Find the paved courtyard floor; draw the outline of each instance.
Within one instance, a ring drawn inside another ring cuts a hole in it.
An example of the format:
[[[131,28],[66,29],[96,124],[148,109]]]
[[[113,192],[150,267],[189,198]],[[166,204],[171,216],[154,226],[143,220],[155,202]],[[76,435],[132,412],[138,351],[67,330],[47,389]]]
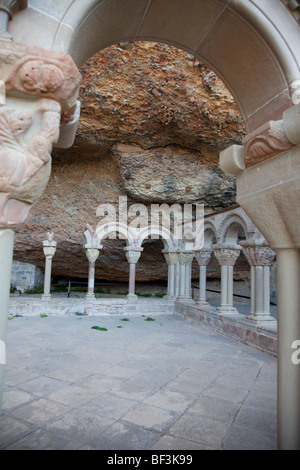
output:
[[[0,425],[0,449],[69,450],[153,450],[276,449],[276,359],[213,331],[204,326],[191,323],[173,315],[129,316],[125,318],[121,316],[80,316],[79,315],[16,317],[8,321],[7,358],[4,379],[3,407]]]

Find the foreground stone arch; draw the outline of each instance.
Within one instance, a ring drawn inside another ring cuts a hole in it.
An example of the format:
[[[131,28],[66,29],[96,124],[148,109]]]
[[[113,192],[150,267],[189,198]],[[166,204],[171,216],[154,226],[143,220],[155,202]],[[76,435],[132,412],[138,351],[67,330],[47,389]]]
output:
[[[77,74],[72,64],[71,68],[65,67],[72,57],[77,67],[97,51],[117,42],[135,40],[153,40],[167,43],[186,50],[210,66],[224,82],[234,96],[245,122],[247,134],[242,146],[235,146],[223,152],[220,157],[221,168],[226,172],[237,176],[237,201],[277,253],[279,342],[278,358],[279,448],[300,449],[300,367],[291,361],[292,345],[300,336],[300,297],[299,293],[300,273],[300,204],[300,124],[297,88],[300,78],[300,34],[299,25],[284,2],[279,0],[185,0],[98,0],[76,1],[63,0],[58,3],[41,0],[33,3],[15,2],[12,11],[2,12],[0,69],[2,114],[20,110],[20,98],[36,103],[41,97],[50,99],[51,104],[58,103],[62,110],[60,131],[62,140],[70,144],[73,139],[63,139],[63,133],[74,132],[76,101],[76,85],[72,92],[66,84],[73,83]],[[39,181],[31,174],[29,179],[16,181],[15,168],[12,164],[13,174],[5,175],[0,191],[14,217],[2,217],[0,237],[0,258],[3,268],[0,285],[2,345],[5,340],[5,333],[11,261],[8,256],[13,246],[13,229],[28,213],[9,196],[17,182],[19,200],[31,204],[37,200],[45,186],[48,173]],[[50,126],[52,132],[41,136],[40,125],[30,131],[37,137],[39,159],[45,163],[58,134],[57,110]],[[30,158],[30,149],[25,145],[19,149],[23,157]],[[3,120],[2,127],[4,133],[10,128]]]
[[[297,27],[288,10],[280,1],[272,2],[272,8],[267,0],[238,2],[223,0],[188,0],[184,2],[177,0],[103,0],[87,0],[83,3],[78,0],[73,2],[63,0],[57,9],[49,2],[42,1],[37,9],[32,7],[19,11],[9,25],[8,30],[16,42],[26,43],[31,46],[36,44],[38,36],[40,47],[67,52],[72,56],[77,66],[81,66],[84,61],[100,50],[117,42],[136,40],[144,40],[162,42],[184,49],[210,66],[224,82],[232,93],[246,122],[248,133],[271,119],[280,119],[283,111],[291,105],[290,85],[299,77],[299,53],[296,49],[295,33]]]

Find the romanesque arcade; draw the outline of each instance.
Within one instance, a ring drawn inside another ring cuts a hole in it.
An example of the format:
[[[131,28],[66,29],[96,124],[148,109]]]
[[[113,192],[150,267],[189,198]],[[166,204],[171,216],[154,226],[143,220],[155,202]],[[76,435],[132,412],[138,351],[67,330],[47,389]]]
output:
[[[270,268],[275,256],[274,252],[243,210],[238,206],[233,209],[210,215],[204,219],[203,241],[201,249],[192,249],[190,240],[175,240],[172,232],[162,228],[146,227],[141,230],[130,228],[122,224],[109,223],[94,230],[89,224],[84,234],[87,241],[84,246],[88,263],[88,285],[86,297],[86,301],[98,302],[94,294],[95,274],[95,264],[103,249],[103,240],[110,235],[121,234],[126,243],[125,252],[129,267],[129,284],[127,298],[128,302],[137,302],[135,291],[135,276],[136,266],[142,254],[144,240],[152,236],[158,237],[162,239],[164,247],[162,251],[168,267],[168,283],[166,299],[170,302],[178,301],[194,304],[200,309],[216,310],[217,316],[240,314],[233,304],[233,274],[234,266],[241,252],[243,252],[250,267],[251,277],[251,308],[246,318],[252,326],[260,326],[267,325],[276,327],[277,322],[270,314]],[[216,256],[221,272],[221,286],[220,305],[215,309],[206,301],[206,268],[212,256]],[[42,243],[45,256],[45,279],[43,300],[50,300],[51,264],[56,248],[56,244],[53,233],[47,233],[47,239]],[[195,257],[199,267],[199,285],[197,299],[192,299],[192,262]],[[239,241],[239,236],[242,231],[243,239]]]

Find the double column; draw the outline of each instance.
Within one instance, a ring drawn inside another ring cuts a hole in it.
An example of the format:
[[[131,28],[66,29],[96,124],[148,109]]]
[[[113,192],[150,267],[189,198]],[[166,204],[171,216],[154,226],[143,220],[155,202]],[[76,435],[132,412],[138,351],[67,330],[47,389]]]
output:
[[[218,261],[221,266],[221,303],[219,307],[217,307],[217,311],[221,313],[239,313],[233,306],[233,267],[240,253],[241,246],[236,244],[218,244],[212,246],[215,255]]]
[[[263,324],[270,321],[276,324],[276,320],[270,315],[270,268],[275,256],[275,252],[267,245],[267,243],[257,239],[251,239],[240,243],[251,270],[251,302],[250,315],[245,318],[250,321],[254,322],[258,325]]]
[[[199,267],[199,297],[197,301],[196,300],[196,305],[206,307],[210,305],[206,300],[206,274],[207,265],[211,258],[212,249],[201,249],[203,250],[199,250],[195,251],[195,257],[198,263]]]
[[[178,257],[180,265],[180,274],[179,289],[179,293],[178,300],[183,301],[193,301],[191,294],[191,279],[192,263],[194,256],[194,251],[188,251],[184,251],[178,252]]]
[[[143,248],[135,248],[134,250],[127,247],[123,250],[125,250],[126,257],[129,264],[129,290],[127,296],[129,300],[133,301],[137,300],[137,297],[135,293],[135,286],[136,268],[136,264],[138,261],[140,257],[143,250]]]

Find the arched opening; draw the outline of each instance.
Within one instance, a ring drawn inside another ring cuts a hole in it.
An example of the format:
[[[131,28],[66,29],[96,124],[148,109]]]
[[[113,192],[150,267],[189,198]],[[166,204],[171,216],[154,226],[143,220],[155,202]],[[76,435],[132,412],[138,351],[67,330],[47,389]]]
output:
[[[231,142],[240,143],[245,131],[238,110],[231,95],[222,82],[215,74],[191,55],[176,48],[156,43],[142,41],[117,44],[88,59],[81,70],[83,79],[80,97],[82,110],[75,142],[71,149],[54,149],[51,179],[42,200],[32,210],[32,217],[24,231],[17,234],[15,256],[22,256],[19,251],[29,231],[42,232],[51,225],[61,240],[65,236],[64,246],[70,251],[78,245],[82,260],[76,259],[76,273],[84,265],[84,271],[79,276],[84,278],[86,261],[82,246],[82,226],[86,220],[94,226],[98,221],[97,212],[99,205],[108,202],[119,211],[119,197],[127,197],[128,216],[133,215],[135,205],[143,204],[150,214],[152,204],[194,203],[204,203],[208,211],[230,206],[235,200],[235,178],[224,174],[218,167],[218,151]],[[126,272],[126,260],[124,256],[117,262],[124,243],[117,240],[105,240],[105,252],[97,259],[96,276],[105,271],[109,281],[124,280],[122,272]],[[137,279],[143,281],[151,274],[149,281],[155,281],[154,272],[160,281],[164,275],[159,272],[155,259],[161,255],[153,245],[154,258],[148,257],[149,269],[142,270],[138,264]],[[63,254],[58,250],[62,262],[57,259],[53,266],[53,272],[60,265],[59,275],[65,275],[61,269],[65,261]],[[171,120],[165,121],[170,111]]]
[[[223,0],[189,0],[185,2],[178,0],[129,0],[122,2],[115,0],[88,0],[83,4],[78,1],[62,6],[59,12],[53,13],[53,8],[43,5],[37,10],[33,7],[18,13],[9,26],[9,31],[16,41],[36,45],[36,37],[40,38],[40,46],[70,53],[78,66],[98,51],[118,42],[137,40],[150,40],[172,45],[189,52],[212,68],[228,87],[235,98],[245,121],[249,132],[263,124],[270,119],[280,119],[283,111],[291,105],[289,85],[299,77],[299,69],[297,65],[296,50],[292,51],[293,35],[297,26],[293,21],[288,10],[282,2],[275,2],[271,9],[264,5],[256,5],[252,2],[230,2]],[[29,25],[26,36],[20,26],[21,22]],[[43,27],[43,20],[47,20],[48,28]]]

